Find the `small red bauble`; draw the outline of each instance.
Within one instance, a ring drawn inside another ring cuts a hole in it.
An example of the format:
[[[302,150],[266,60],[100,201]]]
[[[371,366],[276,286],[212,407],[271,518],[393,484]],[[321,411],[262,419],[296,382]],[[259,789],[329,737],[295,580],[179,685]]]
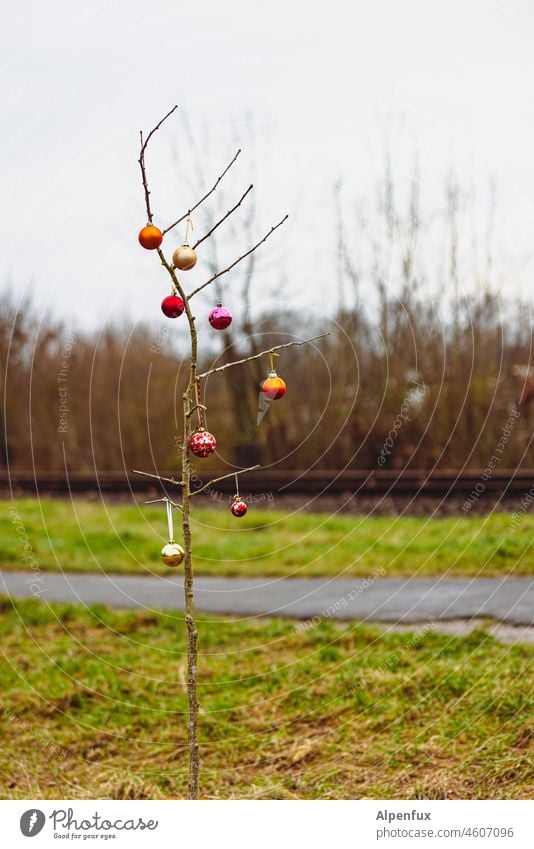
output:
[[[210,456],[216,449],[216,440],[214,436],[203,428],[199,427],[190,437],[189,444],[190,449],[195,456],[202,458]]]
[[[184,301],[178,295],[169,295],[162,300],[161,307],[163,313],[170,318],[175,318],[181,316],[185,308]]]
[[[233,501],[230,507],[232,514],[236,517],[240,517],[244,516],[247,512],[247,505],[240,496],[235,496]]]
[[[209,315],[209,322],[212,327],[217,330],[225,330],[231,323],[233,318],[231,312],[220,304],[217,304],[216,308],[211,311]]]
[[[261,386],[261,392],[271,400],[277,400],[283,397],[286,392],[286,384],[284,380],[278,376],[275,372],[271,372],[265,381],[264,380]]]
[[[148,225],[141,229],[138,235],[138,239],[141,246],[148,250],[152,250],[156,249],[161,245],[163,238],[163,234],[159,229],[153,225]]]

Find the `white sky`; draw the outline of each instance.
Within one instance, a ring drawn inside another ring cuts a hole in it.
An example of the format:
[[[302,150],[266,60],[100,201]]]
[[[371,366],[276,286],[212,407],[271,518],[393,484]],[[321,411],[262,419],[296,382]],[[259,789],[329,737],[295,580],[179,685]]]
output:
[[[335,265],[335,234],[327,211],[332,183],[341,176],[350,199],[370,197],[382,168],[387,137],[398,160],[400,179],[406,178],[415,146],[419,152],[424,194],[428,205],[443,206],[442,176],[453,164],[465,180],[484,188],[492,176],[498,181],[498,242],[506,254],[509,272],[503,285],[529,295],[534,187],[533,59],[534,6],[526,0],[507,0],[506,4],[467,0],[356,0],[187,3],[167,0],[79,3],[63,0],[31,4],[23,1],[4,8],[1,29],[0,115],[2,119],[0,284],[22,293],[31,288],[41,306],[66,317],[78,311],[82,325],[100,324],[108,318],[159,318],[159,302],[169,288],[154,256],[137,246],[137,233],[145,218],[137,167],[139,128],[149,128],[176,102],[181,109],[160,134],[148,156],[157,224],[178,216],[208,187],[236,149],[234,138],[249,111],[256,139],[257,167],[245,149],[238,166],[225,181],[221,202],[226,210],[254,177],[258,237],[287,210],[293,216],[274,246],[265,247],[259,280],[258,303],[282,267],[291,282],[290,300],[303,305],[310,293],[328,293],[329,272]],[[222,261],[232,258],[238,247],[221,227],[217,248]],[[207,181],[192,192],[186,175],[196,161]],[[188,279],[197,286],[206,272],[201,260]],[[185,114],[199,144],[188,144],[183,124]],[[197,233],[209,222],[198,216]],[[181,150],[180,168],[172,153]]]

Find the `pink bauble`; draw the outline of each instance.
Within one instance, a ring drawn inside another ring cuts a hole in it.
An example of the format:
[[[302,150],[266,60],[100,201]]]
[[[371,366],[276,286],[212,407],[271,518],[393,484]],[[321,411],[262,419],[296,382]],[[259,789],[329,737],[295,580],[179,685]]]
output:
[[[162,300],[161,307],[163,313],[170,318],[175,318],[181,316],[185,308],[184,301],[178,295],[169,295]]]
[[[203,428],[199,428],[191,435],[189,442],[190,449],[195,456],[202,458],[210,456],[216,449],[216,440],[214,436]]]
[[[209,315],[209,323],[214,329],[223,330],[230,326],[232,320],[232,316],[231,312],[218,303],[217,307],[212,310]]]
[[[240,497],[236,497],[232,503],[230,509],[233,515],[237,517],[241,517],[246,514],[248,509],[246,504]]]

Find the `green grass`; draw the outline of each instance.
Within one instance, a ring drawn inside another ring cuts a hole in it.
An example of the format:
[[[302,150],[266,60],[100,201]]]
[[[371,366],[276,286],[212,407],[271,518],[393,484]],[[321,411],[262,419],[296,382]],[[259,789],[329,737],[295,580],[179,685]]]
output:
[[[509,513],[475,517],[428,518],[424,517],[374,518],[250,509],[245,519],[234,519],[223,502],[218,508],[196,510],[194,524],[195,566],[197,574],[294,576],[333,575],[368,575],[375,570],[384,569],[386,575],[476,575],[531,574],[534,570],[534,515],[526,514],[514,529]],[[165,541],[166,521],[163,506],[125,505],[85,500],[21,499],[6,503],[0,519],[1,549],[0,568],[15,569],[30,565],[22,559],[26,543],[26,557],[34,556],[42,570],[95,571],[142,574],[169,571],[160,563],[160,548]],[[15,525],[11,508],[15,510],[21,524]],[[22,525],[27,537],[20,538]]]
[[[251,619],[244,621],[200,617],[200,727],[203,797],[217,798],[529,798],[534,778],[532,752],[532,648],[501,645],[481,629],[462,639],[444,636],[423,627],[417,635],[325,621],[301,633],[288,621]],[[112,612],[102,607],[87,609],[32,600],[13,604],[0,601],[0,642],[4,661],[0,666],[0,732],[1,736],[0,791],[1,798],[182,798],[186,785],[184,625],[179,616],[139,612]]]

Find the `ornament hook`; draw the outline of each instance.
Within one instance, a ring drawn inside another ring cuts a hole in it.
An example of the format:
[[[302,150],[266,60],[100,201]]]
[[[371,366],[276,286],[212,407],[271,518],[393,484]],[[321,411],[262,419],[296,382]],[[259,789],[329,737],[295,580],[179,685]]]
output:
[[[269,351],[270,365],[270,369],[271,373],[276,371],[274,358],[279,356],[279,354],[273,351],[271,351],[270,353]]]
[[[200,398],[201,391],[200,388],[200,380],[201,379],[197,378],[195,384],[195,402],[197,410],[198,426],[202,428],[206,427],[205,426],[204,419],[204,414],[205,406],[201,403]]]
[[[148,504],[160,503],[164,502],[166,506],[167,518],[168,522],[169,542],[174,543],[173,523],[172,512],[172,508],[177,508],[182,509],[181,505],[175,503],[166,496],[162,498],[149,500],[143,503]]]
[[[172,543],[174,542],[173,524],[172,509],[172,505],[170,500],[166,500],[167,518],[168,522],[169,542]]]
[[[188,244],[189,229],[190,227],[193,232],[194,230],[194,225],[191,216],[190,212],[186,220],[186,225],[185,240],[184,244]]]

